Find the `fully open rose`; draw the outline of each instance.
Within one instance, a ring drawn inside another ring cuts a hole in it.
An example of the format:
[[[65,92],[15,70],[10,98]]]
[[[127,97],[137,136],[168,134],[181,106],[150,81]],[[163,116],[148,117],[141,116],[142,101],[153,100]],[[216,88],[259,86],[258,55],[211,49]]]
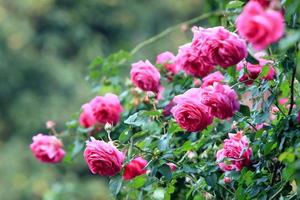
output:
[[[283,36],[285,27],[284,26],[284,20],[281,12],[269,9],[265,10],[261,5],[261,4],[255,1],[251,1],[246,4],[243,11],[238,18],[236,22],[236,26],[239,34],[247,40],[247,41],[251,43],[256,50],[262,50],[272,43],[277,41]]]
[[[145,91],[150,91],[158,93],[160,85],[160,74],[158,70],[147,60],[144,62],[145,61],[140,61],[136,63],[133,63],[131,69],[130,74],[132,83],[136,86]]]
[[[37,159],[42,162],[47,163],[57,163],[61,161],[64,157],[65,156],[65,152],[63,149],[63,143],[55,136],[44,135],[40,133],[38,134],[32,138],[33,141],[30,146],[32,152]]]
[[[113,176],[120,172],[122,167],[122,164],[124,160],[125,156],[124,156],[123,152],[121,152],[110,142],[107,143],[103,141],[97,140],[92,137],[91,136],[91,141],[87,141],[86,143],[86,147],[84,151],[84,159],[92,173],[94,174],[98,174],[102,176]]]

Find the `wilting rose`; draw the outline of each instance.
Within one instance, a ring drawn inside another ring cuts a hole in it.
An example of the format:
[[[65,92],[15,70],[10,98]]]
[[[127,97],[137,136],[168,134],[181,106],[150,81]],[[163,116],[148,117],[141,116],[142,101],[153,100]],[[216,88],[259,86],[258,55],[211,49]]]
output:
[[[110,142],[107,143],[103,141],[97,140],[92,137],[91,136],[91,141],[87,141],[83,156],[86,163],[93,174],[98,174],[102,176],[113,176],[120,172],[125,157],[123,153],[121,152]]]
[[[264,54],[260,52],[261,53],[256,53],[254,56],[258,61],[260,63],[256,64],[251,64],[244,60],[237,64],[237,71],[239,71],[245,68],[247,69],[247,73],[244,73],[242,77],[238,80],[248,85],[250,85],[252,84],[254,79],[258,78],[264,66],[266,66],[269,68],[268,73],[261,79],[269,80],[273,80],[276,73],[274,68],[273,65],[274,62],[272,60],[268,60],[263,58]]]
[[[240,171],[243,167],[248,166],[249,166],[252,153],[252,149],[249,147],[249,143],[247,138],[243,134],[241,131],[236,134],[233,134],[229,133],[229,139],[225,139],[224,141],[224,145],[223,149],[219,150],[216,155],[217,159],[217,162],[221,170],[226,171],[234,171],[232,170]]]
[[[30,146],[32,152],[37,159],[42,162],[47,163],[57,163],[61,161],[64,157],[65,156],[65,152],[63,149],[63,143],[55,136],[44,135],[40,133],[38,134],[32,138],[33,141]]]
[[[82,105],[82,113],[80,114],[79,121],[80,125],[86,128],[88,128],[95,125],[97,122],[94,116],[92,108],[90,104],[89,103],[85,103],[87,104]]]
[[[89,103],[92,109],[92,113],[97,123],[104,125],[107,123],[113,124],[117,124],[120,120],[121,114],[123,110],[123,109],[117,96],[111,93],[108,93],[103,96],[97,96],[93,99]]]
[[[156,59],[156,64],[160,64],[164,66],[167,70],[169,72],[172,74],[177,74],[179,70],[178,66],[175,61],[176,61],[176,58],[174,54],[168,51],[167,51],[158,55]]]
[[[224,78],[223,74],[219,71],[217,71],[208,75],[202,79],[203,82],[201,86],[202,88],[206,87],[210,85],[214,85],[212,84],[216,82],[219,83],[221,83],[224,79]]]
[[[175,171],[177,168],[176,164],[172,163],[166,163],[170,168],[171,171]]]
[[[234,65],[238,63],[247,56],[247,49],[246,42],[237,35],[227,30],[224,27],[220,26],[219,27],[207,28],[207,29],[199,27],[194,27],[193,29],[194,35],[192,45],[196,47],[205,55],[206,55],[209,61],[213,65],[219,65],[224,68]]]
[[[179,48],[178,53],[176,57],[176,62],[180,68],[186,72],[188,74],[197,77],[203,77],[210,73],[214,68],[214,67],[209,61],[207,55],[203,54],[205,53],[199,50],[200,49],[194,48],[191,44],[191,42],[180,47]]]
[[[125,166],[123,175],[123,179],[126,180],[130,180],[136,177],[137,176],[141,175],[146,173],[148,171],[145,168],[148,163],[145,159],[141,157],[138,157],[132,160],[127,164]]]
[[[160,74],[158,70],[147,60],[144,62],[145,61],[140,61],[136,63],[133,63],[131,69],[130,73],[131,77],[131,80],[134,85],[138,87],[144,91],[151,91],[156,93],[159,91],[160,83]]]
[[[174,98],[174,101],[177,105],[173,107],[171,111],[176,121],[180,126],[182,128],[189,132],[200,131],[204,129],[209,125],[213,122],[212,121],[213,117],[211,115],[207,106],[201,103],[200,89],[192,88],[185,93],[181,95],[179,95]]]
[[[214,85],[203,88],[201,95],[202,96],[201,101],[203,104],[210,108],[211,115],[221,119],[226,119],[232,117],[236,111],[238,111],[240,106],[236,92],[227,85],[225,85],[218,83],[214,83]]]
[[[277,41],[283,36],[285,27],[284,26],[284,19],[280,11],[277,11],[269,9],[265,10],[260,3],[255,1],[251,1],[247,3],[242,12],[239,16],[236,22],[236,26],[239,34],[252,44],[255,50],[261,50],[265,48],[272,43]]]

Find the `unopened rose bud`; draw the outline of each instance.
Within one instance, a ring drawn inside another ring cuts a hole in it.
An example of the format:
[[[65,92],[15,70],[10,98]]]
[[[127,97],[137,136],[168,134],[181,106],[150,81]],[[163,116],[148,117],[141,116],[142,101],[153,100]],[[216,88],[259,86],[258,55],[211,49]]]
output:
[[[49,129],[53,129],[56,125],[56,123],[54,121],[50,120],[46,122],[46,128]]]
[[[104,127],[105,131],[107,132],[111,132],[113,128],[113,125],[109,123],[106,123]]]
[[[196,157],[196,153],[192,151],[189,151],[187,155],[188,158],[191,159],[195,158]]]
[[[224,177],[224,183],[230,183],[232,180],[230,177]]]
[[[188,25],[186,24],[182,24],[180,28],[182,32],[186,32],[188,29]]]

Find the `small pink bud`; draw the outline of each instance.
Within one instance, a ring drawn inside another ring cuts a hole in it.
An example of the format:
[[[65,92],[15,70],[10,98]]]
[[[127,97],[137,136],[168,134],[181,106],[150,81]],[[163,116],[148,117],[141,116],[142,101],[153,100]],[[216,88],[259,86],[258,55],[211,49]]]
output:
[[[46,123],[46,128],[49,129],[53,129],[56,125],[56,123],[54,121],[50,120],[49,119]]]
[[[233,180],[229,177],[224,177],[224,181],[225,183],[229,183]]]

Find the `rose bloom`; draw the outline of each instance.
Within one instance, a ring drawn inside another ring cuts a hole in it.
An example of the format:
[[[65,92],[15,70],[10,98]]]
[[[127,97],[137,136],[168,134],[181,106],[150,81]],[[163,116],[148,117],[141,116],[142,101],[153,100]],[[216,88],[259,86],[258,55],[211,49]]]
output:
[[[124,169],[123,178],[125,180],[130,180],[136,177],[137,176],[141,175],[146,173],[148,171],[145,168],[148,163],[145,159],[141,157],[137,157],[129,162],[129,163],[125,165]]]
[[[89,102],[92,110],[92,113],[97,123],[104,125],[107,123],[113,124],[113,125],[117,124],[120,120],[121,114],[123,110],[123,108],[118,98],[115,94],[109,93],[108,93],[103,96],[97,96]]]
[[[97,122],[94,116],[92,108],[90,104],[89,103],[85,103],[87,104],[82,105],[82,113],[80,114],[79,121],[80,125],[84,127],[84,128],[88,128],[92,126],[96,125]]]
[[[210,73],[214,68],[214,67],[209,61],[206,55],[198,49],[193,47],[190,42],[180,47],[179,48],[178,53],[176,57],[176,61],[177,65],[189,75],[191,75],[197,77],[203,77]]]
[[[213,117],[211,115],[207,106],[201,103],[200,96],[201,92],[199,91],[202,89],[192,88],[183,94],[178,96],[174,97],[174,101],[176,104],[172,109],[171,111],[176,121],[180,126],[182,128],[189,132],[201,131],[202,130],[212,123],[212,121]]]
[[[239,80],[240,82],[244,82],[246,85],[250,85],[252,84],[254,79],[258,78],[264,66],[268,66],[269,69],[268,74],[261,78],[267,80],[273,80],[276,74],[275,70],[273,66],[274,61],[261,58],[265,55],[264,54],[260,52],[261,53],[256,53],[254,56],[258,61],[260,63],[256,64],[251,64],[244,60],[237,64],[237,71],[241,71],[244,67],[245,68],[247,69],[247,73],[243,74],[243,75]]]
[[[224,77],[223,74],[219,71],[217,71],[208,75],[202,79],[203,82],[201,86],[202,88],[206,87],[210,85],[213,85],[213,83],[218,82],[218,83],[222,83],[223,79],[224,81]]]
[[[61,161],[64,157],[65,156],[65,152],[63,149],[63,143],[55,136],[44,135],[40,133],[38,134],[32,138],[33,142],[31,143],[30,148],[35,157],[40,161],[46,163],[57,163]]]
[[[176,170],[177,168],[176,164],[172,163],[166,163],[170,168],[170,169],[172,172]]]
[[[224,141],[224,145],[223,149],[219,150],[216,155],[217,159],[217,162],[221,170],[226,171],[234,171],[232,170],[240,171],[243,167],[248,166],[249,166],[250,162],[250,158],[252,154],[252,150],[249,146],[249,144],[248,140],[246,136],[243,136],[243,132],[241,131],[236,134],[229,133],[229,139],[225,139]]]
[[[252,44],[255,50],[262,50],[272,43],[277,41],[283,36],[285,27],[284,26],[284,19],[281,13],[277,11],[269,9],[265,10],[260,3],[255,1],[251,1],[247,3],[242,12],[237,19],[236,24],[237,29],[239,34]]]
[[[144,91],[151,91],[156,93],[159,91],[160,81],[160,74],[158,70],[147,60],[144,62],[145,61],[140,61],[136,63],[133,63],[131,69],[130,74],[132,83]]]
[[[268,8],[271,3],[272,0],[250,0],[253,1],[258,2],[264,9]]]
[[[202,52],[206,55],[210,63],[214,65],[219,65],[225,69],[229,67],[238,63],[247,56],[247,49],[246,42],[237,35],[227,30],[224,27],[220,26],[219,27],[209,28],[194,27],[193,29],[194,35],[192,45],[198,48]]]
[[[172,74],[177,74],[179,70],[179,69],[175,61],[176,59],[177,58],[173,55],[174,54],[168,51],[167,51],[165,52],[164,52],[158,55],[156,59],[156,64],[160,64],[164,66],[167,70],[169,72]]]
[[[220,119],[226,119],[232,117],[236,111],[238,111],[240,106],[236,92],[227,85],[223,85],[219,83],[214,83],[214,85],[203,88],[201,95],[202,96],[201,101],[202,103],[210,108],[211,115],[212,115]]]
[[[97,140],[95,138],[91,137],[91,141],[87,141],[83,156],[86,163],[93,174],[98,174],[102,176],[113,176],[120,172],[122,167],[122,164],[125,158],[124,154],[121,152],[114,146],[112,142],[107,143],[103,141]]]

